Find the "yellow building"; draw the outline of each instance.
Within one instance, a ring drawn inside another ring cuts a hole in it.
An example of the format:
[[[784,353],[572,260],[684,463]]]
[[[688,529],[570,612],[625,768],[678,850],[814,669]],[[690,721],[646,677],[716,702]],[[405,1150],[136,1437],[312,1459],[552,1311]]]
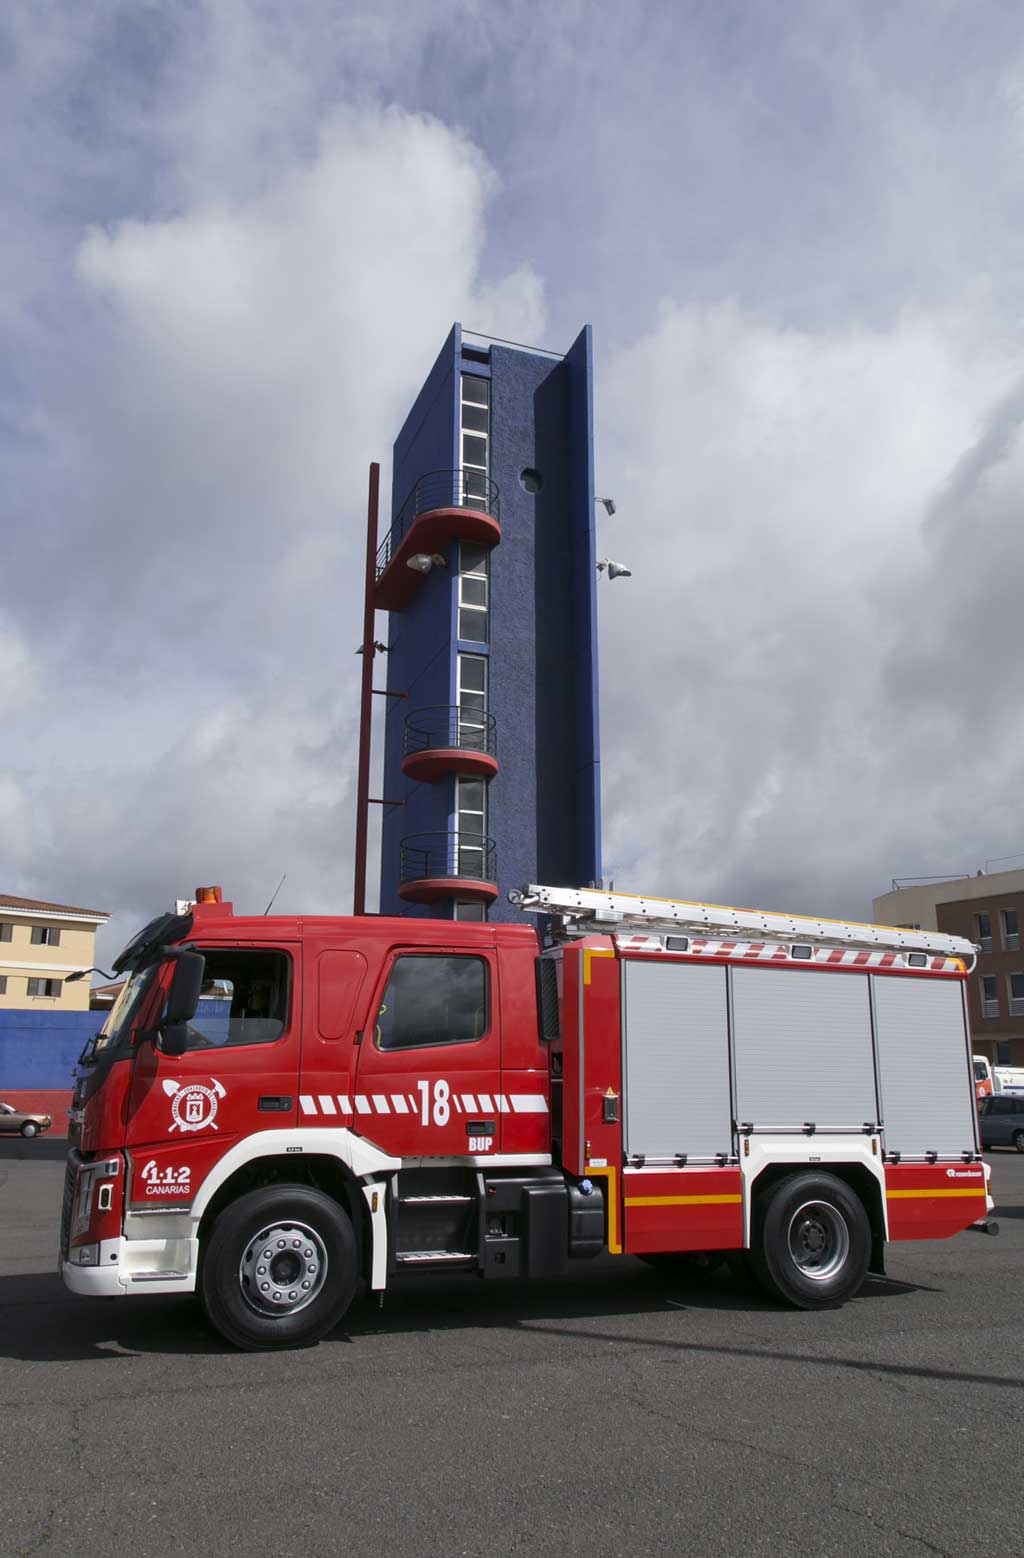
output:
[[[95,931],[109,919],[108,912],[28,899],[0,892],[0,1011],[9,1009],[88,1011],[91,986],[88,979],[69,984],[65,981],[69,974],[90,969],[95,963]]]

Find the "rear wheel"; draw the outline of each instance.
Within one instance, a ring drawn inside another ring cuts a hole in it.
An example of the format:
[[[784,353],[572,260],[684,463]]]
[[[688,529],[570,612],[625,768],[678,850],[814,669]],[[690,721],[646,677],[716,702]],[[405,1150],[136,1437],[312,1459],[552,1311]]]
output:
[[[203,1255],[199,1292],[208,1319],[227,1340],[246,1351],[308,1346],[318,1341],[342,1319],[354,1296],[359,1273],[357,1247],[352,1225],[344,1209],[322,1192],[303,1186],[279,1185],[249,1192],[224,1210],[215,1223]]]
[[[32,1121],[27,1121],[22,1125],[20,1133],[24,1138],[33,1138],[38,1134],[39,1128],[38,1124]]]
[[[1013,1144],[1018,1153],[1024,1153],[1024,1130],[1016,1130],[1013,1135]]]
[[[871,1251],[871,1229],[864,1205],[845,1182],[829,1174],[807,1172],[788,1177],[769,1189],[757,1206],[750,1258],[758,1283],[768,1295],[794,1307],[812,1309],[839,1305],[857,1292],[867,1275]]]

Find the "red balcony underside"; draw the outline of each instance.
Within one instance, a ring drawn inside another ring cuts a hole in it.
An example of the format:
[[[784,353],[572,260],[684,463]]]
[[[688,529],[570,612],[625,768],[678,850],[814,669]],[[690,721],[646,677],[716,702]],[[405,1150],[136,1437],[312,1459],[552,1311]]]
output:
[[[420,903],[431,903],[444,899],[454,899],[491,902],[498,897],[498,888],[496,884],[472,878],[452,877],[433,877],[409,881],[399,887],[399,896],[406,901]]]
[[[374,602],[377,609],[392,611],[401,609],[412,597],[425,575],[407,566],[407,559],[417,553],[438,554],[453,540],[465,540],[488,546],[498,545],[502,536],[499,522],[487,513],[466,507],[452,506],[429,510],[416,517],[376,584]]]
[[[412,780],[429,782],[453,773],[482,778],[488,781],[497,774],[499,766],[496,758],[481,751],[461,748],[438,747],[408,754],[402,760],[402,771]]]

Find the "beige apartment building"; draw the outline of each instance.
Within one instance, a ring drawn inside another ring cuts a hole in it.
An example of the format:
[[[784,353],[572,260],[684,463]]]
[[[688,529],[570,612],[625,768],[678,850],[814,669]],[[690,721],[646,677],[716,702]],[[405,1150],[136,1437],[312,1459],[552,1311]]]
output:
[[[95,938],[97,930],[109,920],[108,912],[23,898],[0,892],[0,1009],[88,1011],[90,1003],[90,979],[68,984],[67,975],[90,969],[95,963]]]
[[[1024,951],[1021,938],[1024,927],[1024,869],[935,881],[894,884],[893,890],[873,900],[873,916],[878,923],[941,931],[966,937],[979,947],[977,966],[968,981],[968,1005],[974,1053],[988,1058],[993,1064],[1024,1066]]]

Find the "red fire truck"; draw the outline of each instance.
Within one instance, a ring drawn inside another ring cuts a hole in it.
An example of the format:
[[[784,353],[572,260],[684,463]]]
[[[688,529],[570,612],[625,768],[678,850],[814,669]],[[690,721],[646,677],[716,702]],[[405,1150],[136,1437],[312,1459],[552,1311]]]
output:
[[[632,897],[610,892],[528,886],[513,899],[546,919],[546,946],[531,926],[368,917],[237,917],[215,888],[146,925],[113,965],[129,977],[101,1032],[83,1054],[76,1085],[61,1226],[61,1275],[75,1293],[115,1296],[198,1292],[210,1321],[229,1341],[249,1350],[311,1344],[339,1322],[360,1287],[381,1293],[406,1273],[470,1271],[486,1280],[551,1277],[600,1252],[654,1259],[733,1252],[770,1296],[805,1309],[834,1305],[854,1295],[890,1240],[944,1237],[972,1225],[993,1232],[987,1170],[979,1151],[964,983],[975,949],[951,936]]]

